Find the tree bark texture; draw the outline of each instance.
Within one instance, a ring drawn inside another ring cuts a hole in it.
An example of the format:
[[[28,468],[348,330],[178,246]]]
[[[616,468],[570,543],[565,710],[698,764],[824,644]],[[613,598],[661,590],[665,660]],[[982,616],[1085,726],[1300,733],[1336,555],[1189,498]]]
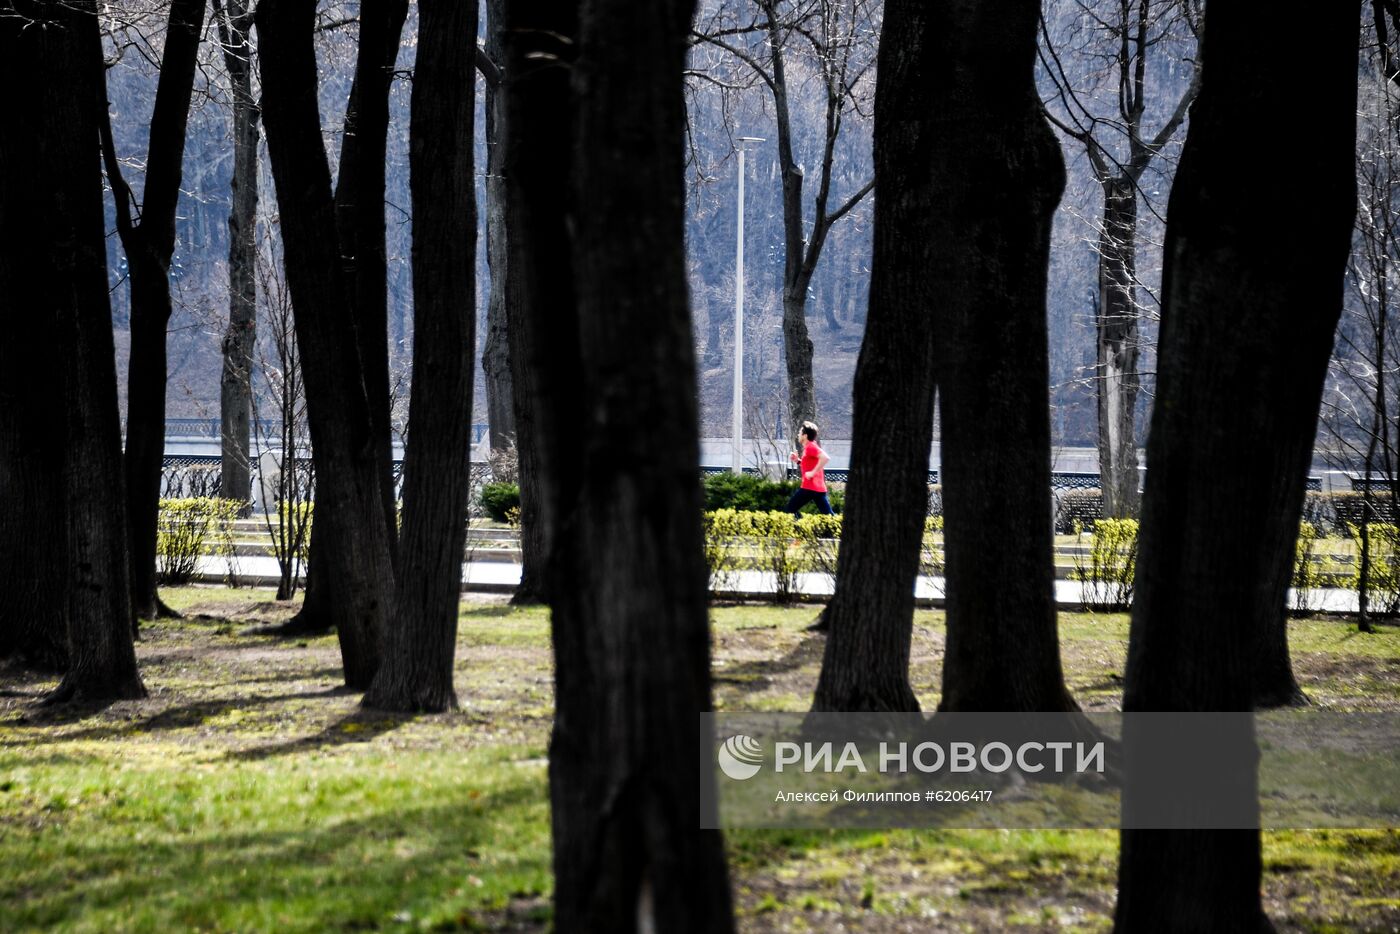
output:
[[[1103,227],[1099,242],[1099,294],[1096,314],[1100,481],[1104,516],[1114,518],[1137,517],[1139,508],[1139,485],[1135,422],[1135,412],[1141,382],[1138,367],[1140,340],[1136,288],[1137,178],[1119,174],[1103,181]]]
[[[1126,711],[1248,711],[1254,703],[1255,642],[1283,610],[1329,353],[1342,302],[1343,274],[1355,208],[1354,150],[1358,4],[1338,3],[1322,11],[1296,3],[1267,17],[1235,4],[1207,7],[1202,84],[1169,200],[1156,403],[1153,410],[1124,704]],[[1116,931],[1249,931],[1270,929],[1260,903],[1259,832],[1127,830],[1122,833]],[[1242,181],[1238,154],[1296,118],[1308,112],[1310,145],[1257,161]],[[1306,45],[1310,52],[1307,70],[1278,69],[1276,49]],[[1231,792],[1257,801],[1256,775],[1234,775]],[[1249,461],[1249,476],[1222,477],[1211,465]],[[1287,199],[1243,197],[1241,181],[1253,192],[1289,192]],[[1131,771],[1123,807],[1132,806]]]
[[[702,555],[696,375],[686,294],[683,240],[682,75],[692,3],[673,0],[640,5],[614,0],[518,2],[508,9],[508,183],[512,191],[511,256],[523,285],[522,303],[543,339],[532,348],[530,391],[539,399],[542,489],[551,550],[550,585],[556,670],[556,715],[550,750],[556,925],[560,930],[727,931],[733,926],[720,834],[696,829],[701,777],[695,717],[710,706],[706,575]],[[656,426],[665,424],[682,441],[657,444]]]
[[[263,82],[263,112],[281,220],[287,281],[295,306],[295,319],[316,475],[316,559],[325,564],[324,595],[339,637],[347,686],[368,689],[379,662],[379,641],[392,597],[394,580],[375,429],[353,330],[345,326],[344,313],[351,296],[335,239],[325,233],[335,229],[335,214],[316,98],[317,81],[313,42],[314,5],[296,0],[262,0],[257,15]]]
[[[46,518],[45,543],[27,542],[58,556],[64,590],[46,596],[61,605],[68,624],[69,665],[50,701],[104,701],[145,696],[133,647],[114,351],[107,280],[99,126],[105,98],[96,8],[90,1],[59,4],[9,1],[0,7],[0,76],[11,91],[0,105],[6,129],[0,152],[7,190],[18,183],[29,187],[13,204],[32,206],[32,213],[6,211],[0,217],[0,243],[21,247],[17,259],[31,263],[26,270],[8,269],[32,278],[14,294],[5,289],[4,302],[29,300],[11,312],[30,316],[51,338],[52,357],[43,366],[54,373],[48,418],[56,425],[33,455],[61,462],[59,498]],[[36,388],[46,384],[36,364],[22,365]],[[31,170],[22,176],[11,170],[23,167]]]
[[[408,4],[406,0],[367,0],[362,4],[356,67],[346,111],[341,156],[335,191],[335,227],[351,299],[349,328],[354,337],[370,411],[374,450],[391,556],[397,553],[397,505],[394,486],[388,343],[386,231],[384,214],[387,140],[390,118],[389,97]]]
[[[947,632],[941,711],[1056,711],[1076,708],[1064,687],[1057,636],[1052,556],[1046,283],[1052,218],[1064,185],[1063,158],[1043,114],[1033,79],[1039,5],[1025,1],[999,8],[959,0],[935,4],[926,22],[933,121],[926,141],[931,204],[942,205],[931,220],[931,325],[935,331],[934,364],[941,408]]]
[[[932,90],[929,86],[928,12],[924,4],[892,0],[885,9],[877,72],[873,154],[879,188],[875,201],[869,310],[853,386],[853,441],[834,598],[820,620],[829,633],[812,709],[816,711],[918,711],[908,674],[915,583],[926,509],[926,480],[934,408],[932,292],[932,220],[937,210],[931,199],[927,142],[932,125]]]
[[[502,172],[502,142],[504,126],[504,95],[499,64],[504,60],[501,33],[504,0],[486,0],[485,56],[497,68],[485,81],[485,124],[487,163],[485,180],[487,256],[490,275],[485,339],[482,354],[491,450],[493,454],[505,452],[518,443],[516,439],[507,305],[511,289],[507,241],[506,185]]]
[[[0,124],[8,128],[0,142],[0,305],[8,339],[0,343],[0,567],[5,567],[9,582],[0,590],[0,660],[12,659],[39,670],[63,672],[68,664],[66,593],[66,530],[63,474],[66,444],[61,373],[48,355],[57,347],[57,308],[47,292],[56,268],[47,243],[30,226],[53,210],[53,198],[43,180],[50,169],[40,160],[41,100],[26,90],[37,77],[31,70],[46,45],[38,35],[20,33],[21,17],[39,11],[39,4],[0,4],[0,85],[13,91],[0,97]]]
[[[524,306],[529,284],[524,282],[509,238],[523,218],[511,199],[517,196],[507,177],[511,167],[504,155],[509,134],[507,93],[504,82],[509,79],[508,51],[504,39],[509,0],[487,0],[487,53],[501,71],[496,90],[488,92],[495,105],[490,112],[488,148],[492,161],[488,169],[488,236],[493,244],[491,256],[500,258],[500,276],[493,265],[491,301],[495,301],[498,281],[506,334],[507,363],[509,367],[512,435],[516,446],[517,478],[520,494],[521,579],[510,601],[518,605],[538,604],[545,600],[548,554],[545,522],[542,505],[538,401],[528,387],[530,361],[539,357],[538,336]]]
[[[128,371],[126,447],[124,451],[133,620],[154,618],[161,609],[156,590],[155,565],[167,380],[167,330],[172,310],[169,275],[176,237],[175,223],[181,183],[187,123],[206,0],[172,0],[150,126],[139,222],[130,216],[130,192],[122,178],[109,137],[106,166],[117,203],[118,230],[127,255],[131,292],[131,347]]]
[[[437,712],[457,707],[452,681],[469,499],[475,308],[476,207],[473,171],[476,3],[472,0],[419,0],[418,44],[411,104],[410,166],[413,216],[414,372],[405,463],[403,535],[393,615],[385,632],[384,660],[364,701],[365,706],[392,710]]]
[[[245,502],[251,502],[252,369],[257,327],[256,248],[256,218],[258,199],[258,109],[252,86],[251,12],[247,0],[227,0],[219,20],[220,37],[231,89],[232,108],[233,166],[230,183],[231,207],[229,218],[229,322],[223,338],[220,407],[221,467],[220,496]]]
[[[357,366],[370,408],[375,462],[392,561],[397,559],[398,509],[394,490],[392,436],[388,367],[386,242],[384,210],[389,97],[406,11],[406,0],[372,0],[363,6],[355,74],[346,108],[342,147],[335,188],[335,229],[351,304],[345,326],[355,346]],[[312,525],[306,585],[302,608],[284,630],[289,634],[323,632],[334,626],[336,614],[330,603],[335,584],[315,556],[339,546],[324,541],[332,535],[332,525],[323,521]]]

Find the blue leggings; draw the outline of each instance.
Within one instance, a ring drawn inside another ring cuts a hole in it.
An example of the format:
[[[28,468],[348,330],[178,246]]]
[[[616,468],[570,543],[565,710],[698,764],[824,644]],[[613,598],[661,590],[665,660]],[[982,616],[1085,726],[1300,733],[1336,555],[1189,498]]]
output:
[[[834,514],[826,493],[801,488],[794,492],[787,505],[786,510],[796,515],[806,503],[815,503],[821,514],[830,515]]]

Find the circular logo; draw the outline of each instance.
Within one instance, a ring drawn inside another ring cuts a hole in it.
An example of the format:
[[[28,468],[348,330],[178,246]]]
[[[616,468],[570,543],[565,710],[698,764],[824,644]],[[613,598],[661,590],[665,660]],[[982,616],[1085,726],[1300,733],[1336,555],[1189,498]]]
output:
[[[725,775],[734,780],[748,780],[759,772],[763,761],[762,746],[750,736],[740,734],[731,737],[722,744],[717,752],[718,764]]]

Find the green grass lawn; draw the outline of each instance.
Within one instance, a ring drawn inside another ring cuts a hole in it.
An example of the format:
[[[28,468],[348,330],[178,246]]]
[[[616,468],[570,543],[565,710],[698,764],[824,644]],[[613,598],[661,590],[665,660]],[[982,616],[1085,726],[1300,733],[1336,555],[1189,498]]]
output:
[[[0,697],[0,931],[101,931],[543,930],[549,928],[550,860],[545,754],[552,707],[547,613],[476,599],[463,604],[457,678],[462,710],[440,716],[396,717],[360,712],[357,695],[341,690],[334,638],[288,642],[257,633],[256,626],[283,620],[292,609],[260,591],[187,588],[164,593],[187,618],[149,625],[138,648],[151,698],[96,710],[46,711],[32,704],[53,683],[4,672]],[[1105,930],[1111,917],[1117,838],[1111,831],[734,831],[727,836],[740,927],[745,930]],[[1400,930],[1400,832],[1267,833],[1265,894],[1270,914],[1283,931]],[[823,643],[804,631],[816,609],[727,606],[714,609],[716,701],[721,709],[805,709],[815,682]],[[1400,629],[1363,637],[1339,620],[1302,620],[1291,627],[1300,681],[1319,706],[1400,712]],[[1062,615],[1065,668],[1071,686],[1086,709],[1113,709],[1119,702],[1128,623],[1121,615]],[[912,678],[924,707],[936,705],[943,640],[941,613],[918,613]]]

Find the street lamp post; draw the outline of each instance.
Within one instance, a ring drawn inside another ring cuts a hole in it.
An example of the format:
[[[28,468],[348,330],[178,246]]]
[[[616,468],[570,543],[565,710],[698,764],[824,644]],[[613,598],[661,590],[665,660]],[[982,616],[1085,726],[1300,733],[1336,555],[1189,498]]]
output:
[[[737,137],[738,171],[736,249],[735,324],[734,350],[735,354],[732,412],[732,471],[736,474],[742,473],[743,423],[743,407],[744,292],[745,288],[744,255],[744,198],[746,149],[749,144],[765,142],[764,138],[748,137]]]

